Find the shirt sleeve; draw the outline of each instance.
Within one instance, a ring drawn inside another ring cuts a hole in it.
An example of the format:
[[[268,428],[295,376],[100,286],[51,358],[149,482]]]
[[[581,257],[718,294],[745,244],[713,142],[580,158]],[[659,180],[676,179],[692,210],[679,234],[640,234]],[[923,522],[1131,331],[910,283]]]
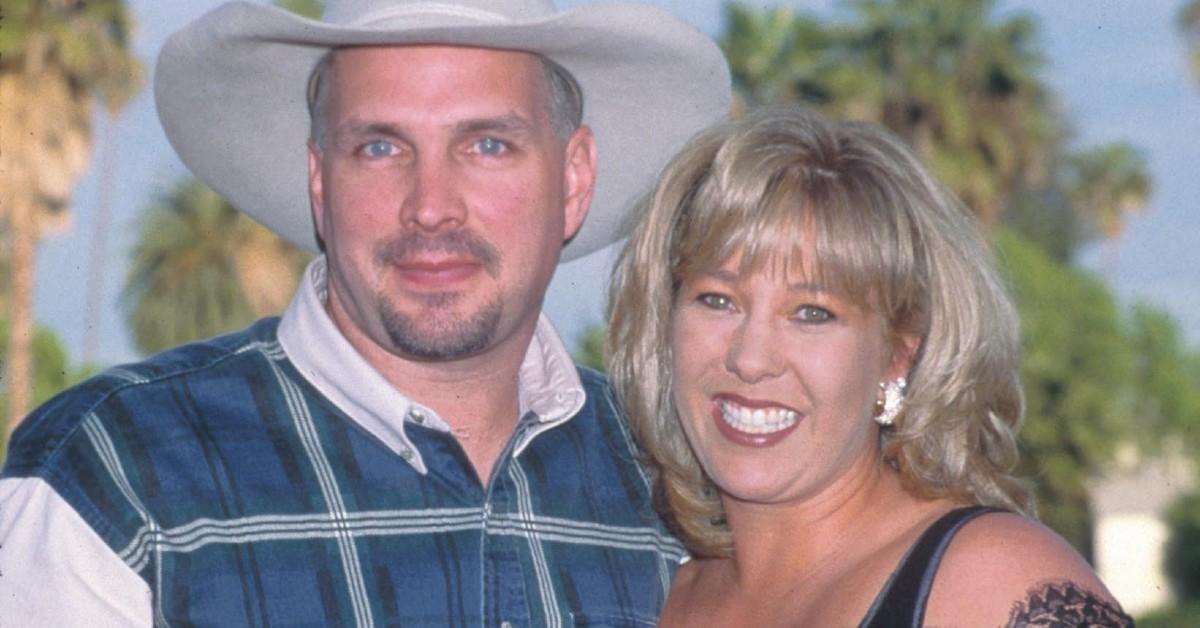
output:
[[[0,610],[0,623],[16,626],[152,626],[152,596],[148,584],[112,551],[74,509],[41,478],[0,478]]]

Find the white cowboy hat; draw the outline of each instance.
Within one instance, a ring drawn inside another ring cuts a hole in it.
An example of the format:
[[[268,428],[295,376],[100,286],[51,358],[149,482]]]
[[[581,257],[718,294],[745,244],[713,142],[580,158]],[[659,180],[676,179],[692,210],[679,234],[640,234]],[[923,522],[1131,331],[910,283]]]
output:
[[[242,2],[224,4],[173,35],[161,50],[155,74],[155,97],[160,120],[174,148],[193,173],[236,206],[284,238],[313,251],[317,248],[309,209],[305,144],[309,131],[306,84],[316,62],[331,47],[362,45],[446,44],[528,51],[546,56],[568,70],[582,87],[585,123],[593,128],[598,149],[599,173],[589,219],[563,252],[563,261],[585,255],[622,237],[626,214],[672,154],[695,132],[727,115],[730,99],[730,74],[720,50],[709,38],[659,9],[639,4],[605,4],[557,12],[551,0],[329,0],[322,21],[308,19],[276,7]]]

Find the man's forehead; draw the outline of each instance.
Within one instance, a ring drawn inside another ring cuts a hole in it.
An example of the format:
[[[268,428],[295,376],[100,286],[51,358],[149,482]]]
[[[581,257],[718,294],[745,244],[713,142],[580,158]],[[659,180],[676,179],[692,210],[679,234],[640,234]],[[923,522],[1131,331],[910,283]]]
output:
[[[431,124],[439,127],[456,128],[471,120],[521,119],[524,131],[553,127],[552,114],[548,103],[549,87],[538,56],[531,53],[496,49],[437,45],[406,45],[344,48],[335,53],[329,76],[332,122],[341,134],[346,124]]]

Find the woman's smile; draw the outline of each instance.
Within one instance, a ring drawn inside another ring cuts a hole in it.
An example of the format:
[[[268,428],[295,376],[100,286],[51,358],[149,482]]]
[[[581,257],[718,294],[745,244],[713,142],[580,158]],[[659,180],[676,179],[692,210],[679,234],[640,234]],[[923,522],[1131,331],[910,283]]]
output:
[[[761,447],[769,446],[778,442],[793,431],[799,423],[801,415],[796,410],[768,402],[754,402],[732,395],[717,395],[713,401],[713,416],[720,433],[730,441],[744,446]]]

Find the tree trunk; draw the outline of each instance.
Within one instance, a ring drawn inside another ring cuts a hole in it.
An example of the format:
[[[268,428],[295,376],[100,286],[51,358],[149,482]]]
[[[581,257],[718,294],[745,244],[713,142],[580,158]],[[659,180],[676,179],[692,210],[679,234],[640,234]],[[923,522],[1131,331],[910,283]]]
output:
[[[46,120],[52,115],[61,115],[61,110],[48,113],[49,104],[59,104],[49,99],[53,87],[42,73],[48,42],[46,35],[36,29],[42,20],[36,11],[30,22],[36,26],[26,45],[23,71],[5,79],[5,92],[11,87],[16,97],[2,119],[6,127],[0,137],[5,139],[5,160],[0,161],[12,187],[7,194],[8,205],[0,215],[7,217],[12,259],[10,266],[12,277],[11,309],[8,313],[8,353],[5,368],[5,392],[8,397],[8,423],[5,427],[5,443],[28,413],[34,385],[34,258],[38,238],[37,201],[42,180],[41,148]]]
[[[10,208],[10,237],[12,249],[12,288],[10,318],[10,335],[8,345],[5,386],[8,398],[6,440],[30,409],[33,380],[33,341],[34,329],[32,312],[33,286],[36,240],[36,225],[32,212],[25,208]]]

